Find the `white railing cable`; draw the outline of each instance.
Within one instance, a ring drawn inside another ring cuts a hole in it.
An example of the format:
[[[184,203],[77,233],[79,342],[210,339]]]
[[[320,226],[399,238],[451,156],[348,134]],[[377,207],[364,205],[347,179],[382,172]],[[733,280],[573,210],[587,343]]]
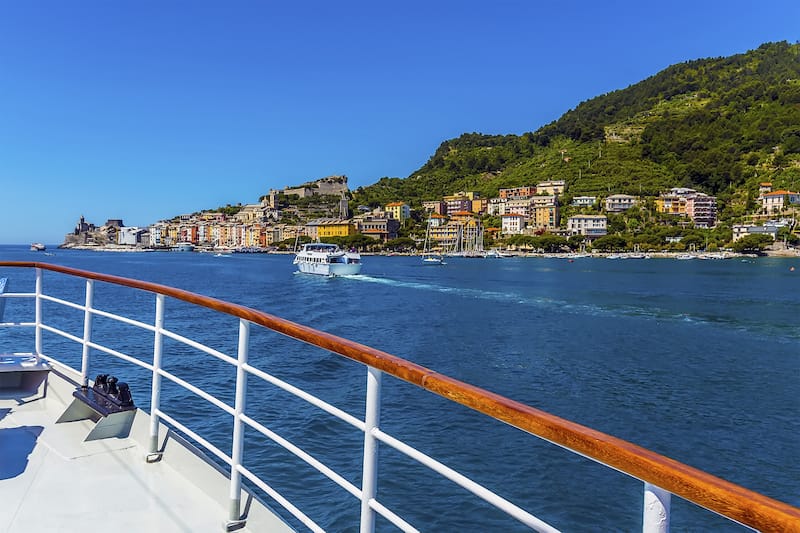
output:
[[[165,377],[171,381],[202,398],[221,409],[232,416],[235,414],[235,409],[222,401],[199,388],[167,371],[166,372],[163,368],[158,370],[159,375]]]
[[[145,369],[151,371],[153,370],[153,365],[143,361],[124,353],[90,341],[87,346],[126,361]]]
[[[95,315],[104,317],[142,329],[151,332],[155,330],[154,326],[131,318],[97,309],[92,309],[92,313]]]
[[[161,333],[165,336],[213,356],[233,366],[237,366],[237,359],[223,353],[193,340],[170,331],[166,329],[162,329]]]
[[[33,322],[0,322],[0,327],[35,327],[37,323]]]
[[[188,436],[212,453],[221,460],[230,466],[232,463],[231,457],[226,454],[207,440],[199,436],[199,435],[164,412],[160,410],[156,411],[156,412],[160,418],[167,422],[172,426]]]
[[[467,477],[401,441],[375,428],[373,431],[374,437],[406,455],[457,484],[521,522],[539,532],[557,533],[559,530],[555,528]]]
[[[368,501],[370,507],[389,521],[398,528],[405,532],[412,533],[419,533],[419,530],[415,528],[376,500],[374,499]]]
[[[79,304],[52,296],[43,293],[40,297],[42,301],[45,301],[58,304],[67,307],[78,310],[84,311],[87,307],[85,305]],[[92,281],[91,279],[86,281]]]
[[[325,531],[306,515],[273,488],[242,465],[239,465],[238,469],[241,474],[264,492],[312,531],[316,533],[325,533]]]
[[[68,339],[78,344],[82,344],[83,340],[81,337],[76,336],[54,327],[42,323],[39,324],[37,329],[41,329],[41,330],[56,334],[60,336]]]
[[[293,395],[304,400],[308,403],[317,407],[331,415],[336,417],[343,421],[348,423],[361,431],[364,431],[365,426],[363,421],[313,395],[283,381],[263,371],[248,364],[244,366],[245,370],[267,382],[272,384]]]
[[[318,460],[300,448],[271,430],[246,415],[242,415],[241,419],[249,426],[296,456],[327,477],[355,497],[361,499],[361,494],[360,489]]]

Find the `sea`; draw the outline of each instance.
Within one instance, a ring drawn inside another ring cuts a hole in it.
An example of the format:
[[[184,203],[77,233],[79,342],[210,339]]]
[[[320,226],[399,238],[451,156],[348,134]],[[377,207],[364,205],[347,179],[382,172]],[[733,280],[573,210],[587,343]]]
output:
[[[781,501],[800,507],[800,258],[760,258],[709,260],[566,258],[448,259],[446,266],[424,265],[418,257],[365,256],[359,276],[327,278],[295,273],[291,255],[182,253],[178,252],[122,253],[49,249],[47,254],[19,246],[0,246],[1,260],[41,261],[164,284],[243,305],[383,350],[444,374],[639,445]],[[640,531],[643,483],[393,378],[384,377],[381,428],[457,470],[563,531]],[[421,531],[523,531],[527,529],[449,481],[427,471],[387,446],[381,446],[377,499]],[[247,412],[360,486],[362,436],[355,429],[269,385],[249,379]],[[355,415],[363,418],[366,371],[360,364],[269,332],[255,331],[250,338],[250,363]],[[328,531],[357,531],[359,509],[354,497],[250,429],[246,432],[245,463]],[[168,371],[231,402],[234,371],[206,354],[167,341],[163,361]],[[238,324],[168,299],[166,327],[235,357]],[[204,401],[167,383],[164,394],[179,406],[173,415],[190,428],[209,433],[211,443],[230,450],[230,417]],[[97,287],[94,306],[152,323],[154,298],[141,292]],[[742,527],[672,496],[672,531],[744,531]],[[130,384],[137,405],[149,407],[146,377],[98,352],[92,354],[91,373],[116,372]],[[83,305],[85,284],[45,272],[45,290]],[[152,338],[114,332],[115,349],[152,361]],[[44,351],[79,366],[80,350],[47,336]],[[9,276],[12,291],[32,290],[32,273],[0,267],[0,276]],[[60,324],[66,311],[43,308],[45,322]],[[97,316],[93,326],[98,335],[119,327]],[[386,520],[378,519],[377,531],[395,530]],[[301,532],[305,527],[286,515]],[[7,301],[6,320],[14,307]]]

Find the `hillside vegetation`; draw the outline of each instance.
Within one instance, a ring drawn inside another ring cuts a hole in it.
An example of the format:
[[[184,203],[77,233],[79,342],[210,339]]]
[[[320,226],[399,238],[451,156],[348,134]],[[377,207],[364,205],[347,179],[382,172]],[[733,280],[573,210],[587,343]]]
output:
[[[543,180],[564,179],[570,195],[604,195],[621,193],[651,196],[671,187],[685,186],[718,196],[722,219],[743,214],[756,194],[759,181],[772,181],[774,189],[800,188],[800,44],[767,43],[749,52],[725,58],[702,59],[674,65],[632,86],[584,101],[555,121],[524,135],[484,135],[472,132],[442,143],[424,166],[406,178],[381,178],[376,184],[354,190],[353,204],[378,205],[402,199],[417,208],[421,202],[463,190],[478,192],[485,197],[496,196],[499,188],[533,185]]]

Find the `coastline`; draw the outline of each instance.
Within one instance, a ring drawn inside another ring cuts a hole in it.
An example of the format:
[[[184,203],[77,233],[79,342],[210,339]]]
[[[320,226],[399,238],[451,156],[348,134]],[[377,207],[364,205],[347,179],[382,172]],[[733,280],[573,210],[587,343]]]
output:
[[[800,249],[793,248],[768,249],[759,254],[747,254],[731,252],[668,252],[662,251],[648,252],[643,256],[633,256],[631,252],[610,253],[606,252],[596,252],[581,254],[572,252],[550,253],[522,252],[513,253],[512,257],[525,258],[562,258],[566,259],[589,258],[634,259],[648,259],[652,258],[665,259],[726,259],[767,257],[790,258],[800,258]],[[150,248],[122,245],[86,245],[62,244],[57,248],[61,249],[103,252],[138,253],[165,252],[177,252],[170,248]],[[247,251],[225,250],[224,253],[260,253],[290,255],[296,253],[292,251],[270,250],[266,249],[255,251],[249,248]],[[396,252],[382,253],[373,253],[363,252],[363,256],[421,256],[421,254]],[[198,253],[219,253],[223,250],[207,249],[194,249]]]

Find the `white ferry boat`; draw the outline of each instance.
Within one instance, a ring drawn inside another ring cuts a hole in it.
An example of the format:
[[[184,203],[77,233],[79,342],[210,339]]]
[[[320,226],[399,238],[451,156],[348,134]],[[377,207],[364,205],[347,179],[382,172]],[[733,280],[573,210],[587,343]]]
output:
[[[348,252],[341,249],[338,245],[323,243],[306,243],[296,255],[293,262],[300,272],[326,276],[335,276],[354,275],[359,273],[362,265],[360,255],[356,252]]]
[[[195,247],[192,243],[186,242],[179,242],[172,247],[172,251],[185,252],[190,252],[194,251]]]
[[[42,251],[46,250],[46,246],[43,243],[35,242],[31,244],[30,249],[32,251]]]
[[[408,490],[423,491],[434,476],[451,482],[460,501],[470,494],[534,531],[554,532],[559,530],[501,495],[503,486],[490,489],[404,440],[388,408],[381,413],[383,376],[391,378],[391,388],[416,387],[520,430],[525,438],[544,440],[643,482],[643,498],[619,494],[620,504],[641,517],[643,532],[669,532],[671,494],[738,523],[760,531],[800,532],[800,510],[644,448],[458,380],[397,356],[250,308],[168,286],[46,263],[0,261],[0,275],[17,270],[30,286],[25,292],[0,293],[0,303],[9,303],[0,324],[13,348],[0,356],[0,531],[11,533],[38,531],[81,532],[97,528],[124,531],[214,531],[293,532],[286,515],[313,532],[323,531],[310,510],[300,508],[284,497],[284,492],[255,473],[262,465],[243,441],[254,434],[299,459],[296,476],[287,481],[314,495],[321,480],[352,496],[353,524],[340,525],[342,530],[374,532],[378,518],[403,531],[435,530],[435,525],[409,522],[383,498],[378,484],[413,484]],[[312,350],[321,349],[363,367],[367,383],[354,394],[363,395],[362,410],[354,415],[290,383],[249,354],[252,337],[277,333]],[[276,419],[291,415],[302,405],[357,433],[355,450],[298,434],[289,439],[275,428]],[[183,378],[172,360],[176,347],[191,347],[207,360],[198,366],[214,364],[232,375],[230,389],[215,393]],[[194,312],[217,313],[231,326],[215,332],[215,340],[226,336],[229,354],[187,336],[197,333],[196,322],[186,322],[188,331],[168,329],[172,317],[196,316]],[[217,413],[200,428],[181,423],[187,397],[196,397]],[[354,453],[353,466],[361,472],[344,472],[322,461],[302,444],[312,443],[314,451],[325,445],[339,454]],[[136,391],[102,373],[92,381],[88,370],[112,366],[122,373],[136,374]],[[273,388],[292,405],[284,410],[279,405],[258,415],[265,387]],[[420,468],[419,474],[398,476],[396,468],[383,468],[397,456]],[[462,426],[435,427],[451,440],[471,436]],[[416,408],[421,421],[441,416],[433,405]],[[485,463],[516,460],[497,450]],[[128,307],[117,306],[124,291],[134,291]],[[65,283],[78,288],[69,300],[62,294]],[[676,530],[694,530],[693,524],[675,523]],[[327,510],[328,501],[322,496],[313,504]],[[474,523],[474,530],[492,530],[493,525]],[[117,328],[130,332],[121,344]],[[102,320],[105,327],[92,329],[92,320]],[[378,453],[383,446],[393,454]]]

